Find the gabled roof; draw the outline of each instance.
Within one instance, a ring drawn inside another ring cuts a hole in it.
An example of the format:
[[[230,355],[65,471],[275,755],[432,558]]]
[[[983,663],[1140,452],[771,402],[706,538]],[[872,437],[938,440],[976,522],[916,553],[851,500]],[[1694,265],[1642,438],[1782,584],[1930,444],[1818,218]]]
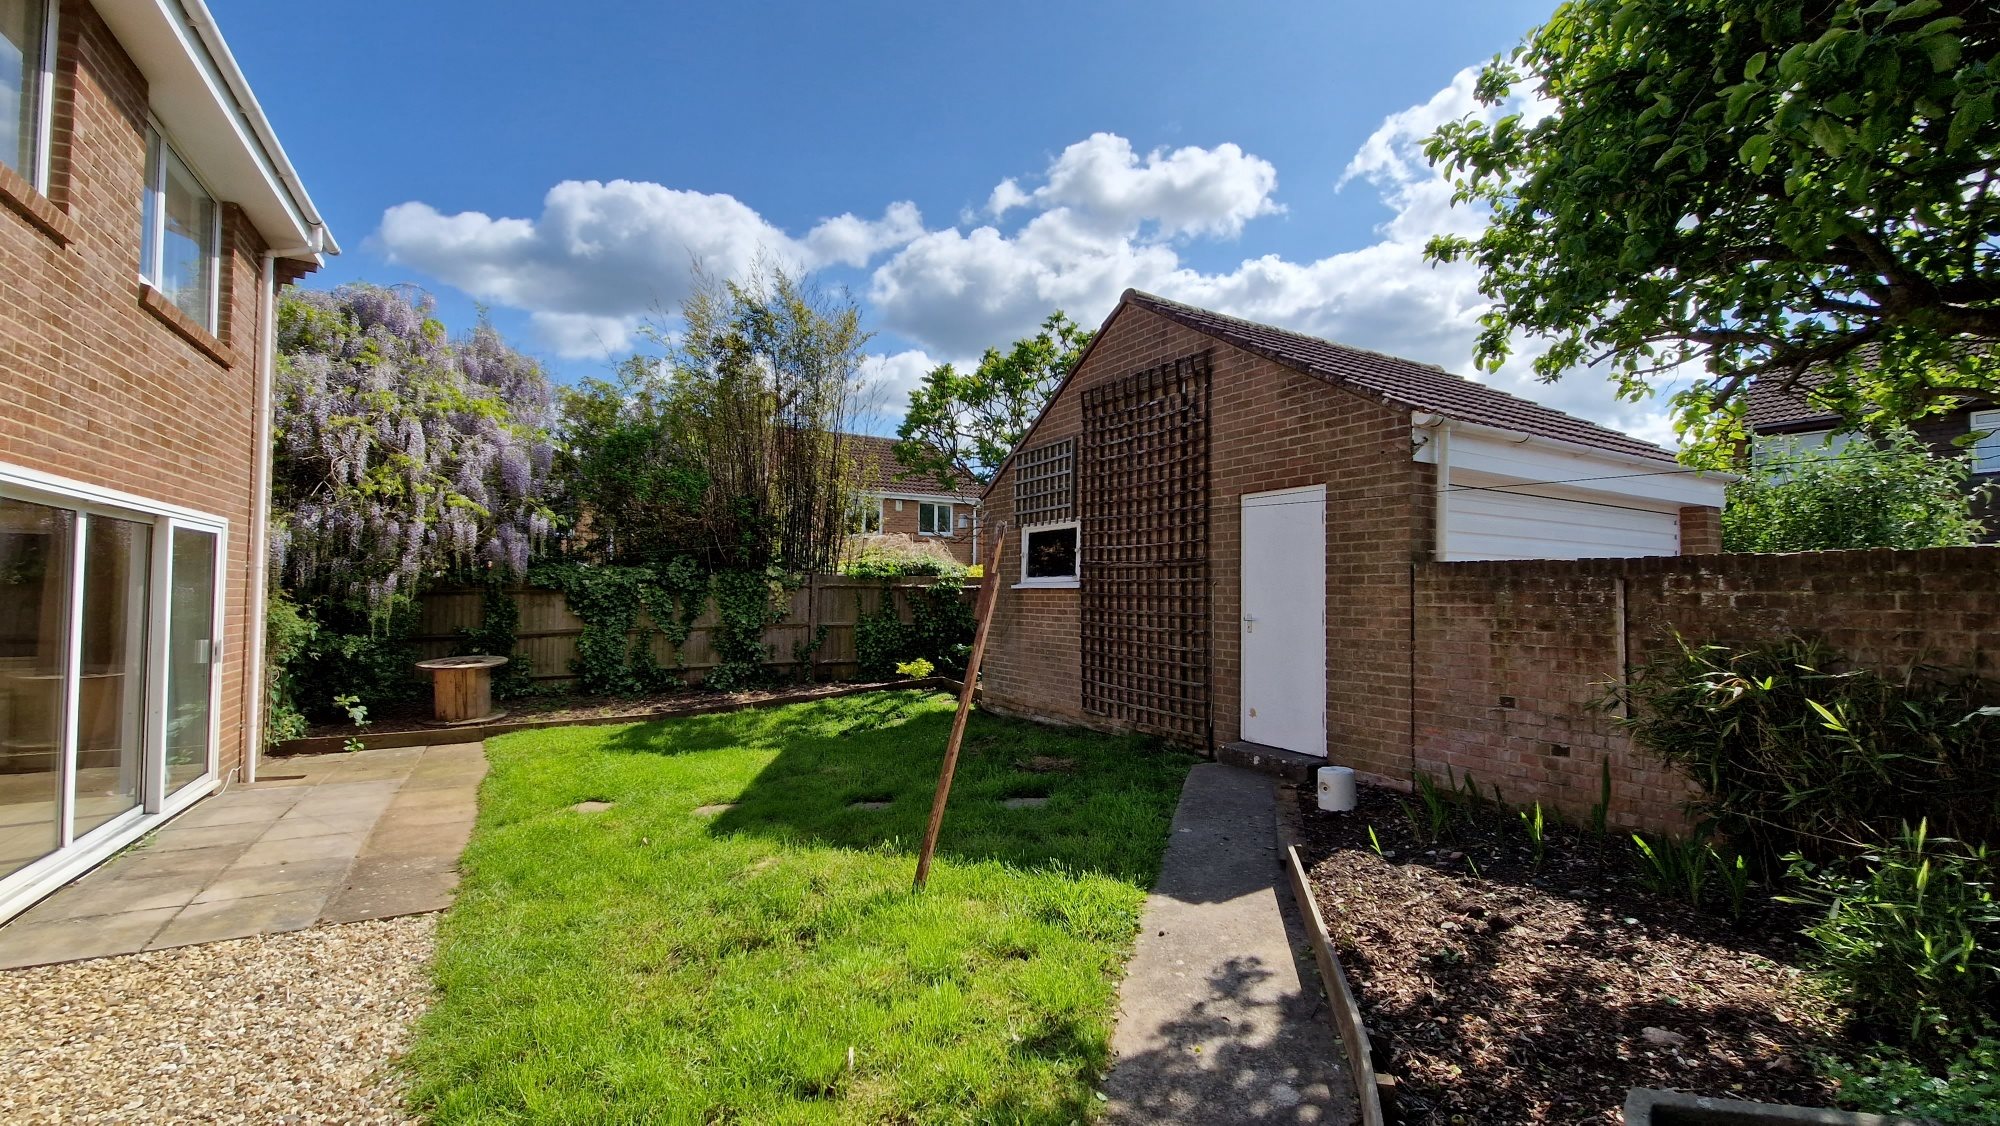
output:
[[[1349,346],[1201,309],[1135,290],[1127,290],[1120,303],[1134,305],[1303,373],[1412,410],[1431,412],[1456,420],[1625,455],[1667,462],[1675,461],[1673,452],[1621,432],[1453,374],[1439,367]]]
[[[868,493],[934,497],[968,503],[977,503],[981,494],[975,482],[961,482],[958,489],[947,488],[936,476],[926,474],[903,477],[912,472],[895,459],[896,439],[847,433],[844,437],[845,448],[854,461],[859,475],[861,490]]]
[[[1774,380],[1752,379],[1745,400],[1745,422],[1752,432],[1771,432],[1823,426],[1839,421],[1839,415],[1809,402],[1809,392],[1827,379],[1826,372],[1809,370],[1787,387]]]

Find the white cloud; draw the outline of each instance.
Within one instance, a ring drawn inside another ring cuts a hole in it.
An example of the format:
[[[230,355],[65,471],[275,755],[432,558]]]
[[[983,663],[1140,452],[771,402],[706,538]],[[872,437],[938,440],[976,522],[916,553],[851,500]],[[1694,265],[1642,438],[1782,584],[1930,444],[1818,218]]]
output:
[[[1126,138],[1111,133],[1097,133],[1066,148],[1047,169],[1045,183],[1030,194],[1009,178],[995,188],[988,207],[996,217],[1015,207],[1037,204],[1047,208],[1069,208],[1082,220],[1107,233],[1133,233],[1150,224],[1161,237],[1188,235],[1237,236],[1247,221],[1283,210],[1270,198],[1277,186],[1276,166],[1227,142],[1210,149],[1189,146],[1168,152],[1156,148],[1141,159]]]
[[[419,269],[477,298],[531,312],[550,345],[566,355],[588,355],[587,339],[628,340],[630,327],[650,312],[672,309],[690,293],[695,264],[721,277],[742,276],[763,256],[796,271],[834,263],[862,267],[876,255],[921,235],[922,219],[913,203],[893,203],[877,221],[846,214],[824,221],[796,240],[733,196],[672,189],[653,182],[564,181],[548,191],[537,219],[495,218],[476,211],[445,215],[422,201],[402,203],[387,210],[377,236],[392,261]]]
[[[604,317],[591,314],[536,311],[530,318],[538,336],[563,359],[599,359],[629,351],[642,319],[636,316]]]

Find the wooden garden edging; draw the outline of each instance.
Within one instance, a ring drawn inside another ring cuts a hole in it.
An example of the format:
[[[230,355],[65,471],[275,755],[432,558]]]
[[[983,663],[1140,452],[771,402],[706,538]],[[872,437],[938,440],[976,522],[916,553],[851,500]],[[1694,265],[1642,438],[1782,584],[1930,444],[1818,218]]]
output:
[[[704,715],[830,699],[877,691],[907,689],[959,690],[960,684],[940,676],[919,679],[815,686],[748,700],[734,700],[724,697],[679,702],[638,712],[601,716],[508,719],[477,726],[432,726],[407,730],[332,735],[283,741],[266,753],[274,757],[341,752],[351,739],[358,740],[365,750],[476,742],[512,732],[570,726],[616,725],[682,717]]]
[[[1337,1030],[1342,1041],[1357,1094],[1358,1109],[1362,1126],[1386,1126],[1382,1094],[1393,1090],[1394,1078],[1379,1074],[1374,1065],[1371,1042],[1354,992],[1337,956],[1295,845],[1284,845],[1291,888],[1310,939]]]

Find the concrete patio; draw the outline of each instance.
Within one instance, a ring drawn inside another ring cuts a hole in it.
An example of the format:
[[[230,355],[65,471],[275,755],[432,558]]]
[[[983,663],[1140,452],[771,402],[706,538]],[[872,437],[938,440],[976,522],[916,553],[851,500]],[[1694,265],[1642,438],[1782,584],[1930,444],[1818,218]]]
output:
[[[436,910],[448,906],[458,878],[456,864],[473,827],[477,786],[487,770],[483,747],[475,742],[269,760],[264,765],[265,779],[206,799],[153,835],[0,928],[0,969],[129,953]]]

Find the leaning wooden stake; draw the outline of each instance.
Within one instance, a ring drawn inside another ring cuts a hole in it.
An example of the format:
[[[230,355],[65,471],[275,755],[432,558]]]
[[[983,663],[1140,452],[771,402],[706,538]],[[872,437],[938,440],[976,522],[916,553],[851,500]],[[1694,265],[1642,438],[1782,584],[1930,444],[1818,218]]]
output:
[[[1002,522],[993,532],[978,606],[975,636],[964,673],[958,709],[953,723],[916,869],[914,891],[921,892],[925,887],[938,838],[977,682],[978,673],[1000,584],[999,566],[1007,525]]]

